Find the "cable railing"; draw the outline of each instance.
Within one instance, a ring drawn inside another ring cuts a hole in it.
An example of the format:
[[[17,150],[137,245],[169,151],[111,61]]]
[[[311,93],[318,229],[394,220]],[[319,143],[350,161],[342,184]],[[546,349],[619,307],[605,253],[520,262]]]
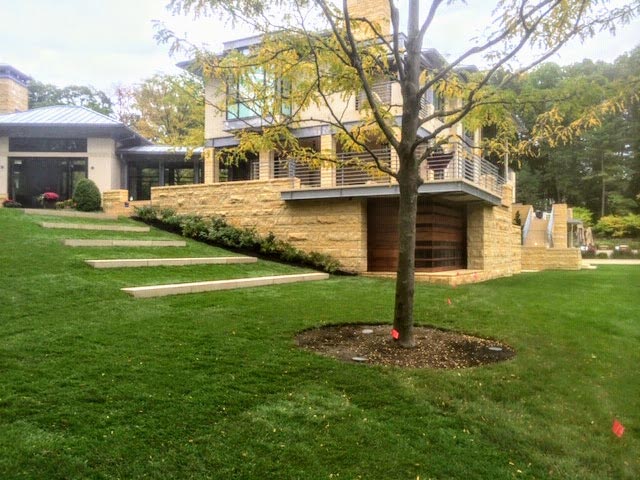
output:
[[[336,186],[362,185],[373,184],[389,184],[392,178],[379,170],[373,157],[367,152],[343,152],[336,155],[337,159],[336,176]],[[391,157],[389,148],[379,148],[371,151],[376,157],[380,163],[388,167],[391,165]]]
[[[296,178],[300,180],[301,188],[316,188],[321,186],[321,170],[295,159],[288,159],[276,158],[274,162],[274,170],[273,175],[275,179]]]
[[[549,248],[553,248],[554,244],[553,237],[554,219],[555,217],[554,213],[554,209],[555,205],[553,206],[552,207],[551,212],[548,217],[547,232],[547,247]]]
[[[336,155],[336,163],[326,167],[322,170],[294,160],[283,161],[277,159],[274,165],[274,178],[299,178],[301,188],[337,187],[367,185],[389,185],[395,182],[392,177],[380,171],[370,152],[341,152]],[[465,181],[498,196],[502,196],[502,187],[505,182],[498,167],[483,159],[461,144],[449,144],[441,152],[430,155],[422,162],[420,174],[425,183],[444,181]],[[390,148],[379,148],[372,151],[380,163],[391,168],[396,168],[392,163]]]
[[[525,221],[522,231],[522,245],[524,245],[530,230],[532,221],[534,215],[533,208],[529,208],[526,220]]]

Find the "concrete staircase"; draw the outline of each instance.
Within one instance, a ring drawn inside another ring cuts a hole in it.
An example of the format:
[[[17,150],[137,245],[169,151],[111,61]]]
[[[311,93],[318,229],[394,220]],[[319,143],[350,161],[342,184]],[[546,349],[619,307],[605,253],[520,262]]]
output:
[[[544,219],[540,219],[534,216],[533,216],[531,221],[531,225],[527,237],[524,242],[524,247],[543,247],[547,246],[547,236],[548,220]]]

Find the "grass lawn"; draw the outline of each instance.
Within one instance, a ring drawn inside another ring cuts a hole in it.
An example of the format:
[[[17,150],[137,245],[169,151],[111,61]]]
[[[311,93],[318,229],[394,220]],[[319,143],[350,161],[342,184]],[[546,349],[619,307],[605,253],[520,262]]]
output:
[[[418,285],[416,293],[416,321],[498,339],[511,344],[518,352],[514,360],[472,370],[409,370],[342,363],[296,349],[292,336],[299,330],[328,323],[389,321],[392,313],[393,281],[335,276],[330,281],[138,300],[118,291],[124,286],[299,272],[293,267],[264,261],[244,265],[98,270],[85,266],[83,259],[127,257],[226,255],[222,250],[191,242],[183,249],[95,249],[62,247],[61,238],[134,238],[142,234],[48,230],[37,225],[38,218],[0,208],[0,478],[205,478],[290,479],[502,479],[507,478],[640,479],[640,267],[600,267],[595,271],[532,273],[459,288]],[[614,417],[627,427],[622,439],[610,433]],[[156,230],[150,236],[160,239],[172,236]]]

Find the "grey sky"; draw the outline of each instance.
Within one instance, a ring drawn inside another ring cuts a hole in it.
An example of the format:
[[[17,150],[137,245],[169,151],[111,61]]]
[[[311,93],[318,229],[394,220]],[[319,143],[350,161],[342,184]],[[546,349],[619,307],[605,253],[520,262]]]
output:
[[[156,45],[152,20],[159,20],[178,33],[187,34],[197,43],[207,42],[213,50],[219,50],[221,42],[250,35],[250,31],[228,26],[216,19],[201,19],[195,22],[192,18],[172,16],[166,9],[166,0],[0,0],[0,16],[3,26],[0,30],[0,63],[8,63],[39,81],[58,85],[87,84],[110,92],[115,84],[132,84],[159,72],[176,73],[175,63],[183,58],[170,58],[165,45]],[[480,8],[486,4],[486,0],[477,1],[469,0],[468,6],[456,5],[434,25],[431,45],[446,55],[454,55],[464,47],[464,38],[478,34],[486,27],[487,17],[480,14]],[[609,61],[640,44],[640,20],[636,19],[633,23],[620,29],[615,38],[605,33],[583,45],[576,41],[552,59],[562,65],[587,58]]]

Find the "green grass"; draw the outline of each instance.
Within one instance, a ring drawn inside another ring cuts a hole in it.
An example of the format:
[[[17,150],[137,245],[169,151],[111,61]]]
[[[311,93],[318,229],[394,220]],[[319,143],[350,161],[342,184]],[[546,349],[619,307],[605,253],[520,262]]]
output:
[[[0,478],[221,478],[466,479],[507,478],[634,479],[640,477],[640,318],[640,267],[601,267],[594,271],[527,274],[460,288],[419,285],[416,292],[416,321],[503,340],[517,348],[517,358],[505,363],[458,371],[413,370],[342,363],[296,349],[292,336],[299,330],[328,323],[389,321],[392,313],[393,281],[337,276],[328,281],[135,301],[118,290],[123,286],[239,276],[298,272],[294,267],[261,261],[254,265],[95,270],[81,262],[88,258],[117,258],[123,249],[81,249],[62,247],[60,240],[77,234],[37,227],[36,219],[8,209],[0,211],[0,267],[3,281],[0,297]],[[186,249],[126,249],[127,257],[225,255],[222,250],[188,241]],[[610,431],[614,416],[627,427],[619,440]],[[166,232],[153,231],[154,238],[171,238]],[[105,238],[105,232],[96,232],[92,238]]]

